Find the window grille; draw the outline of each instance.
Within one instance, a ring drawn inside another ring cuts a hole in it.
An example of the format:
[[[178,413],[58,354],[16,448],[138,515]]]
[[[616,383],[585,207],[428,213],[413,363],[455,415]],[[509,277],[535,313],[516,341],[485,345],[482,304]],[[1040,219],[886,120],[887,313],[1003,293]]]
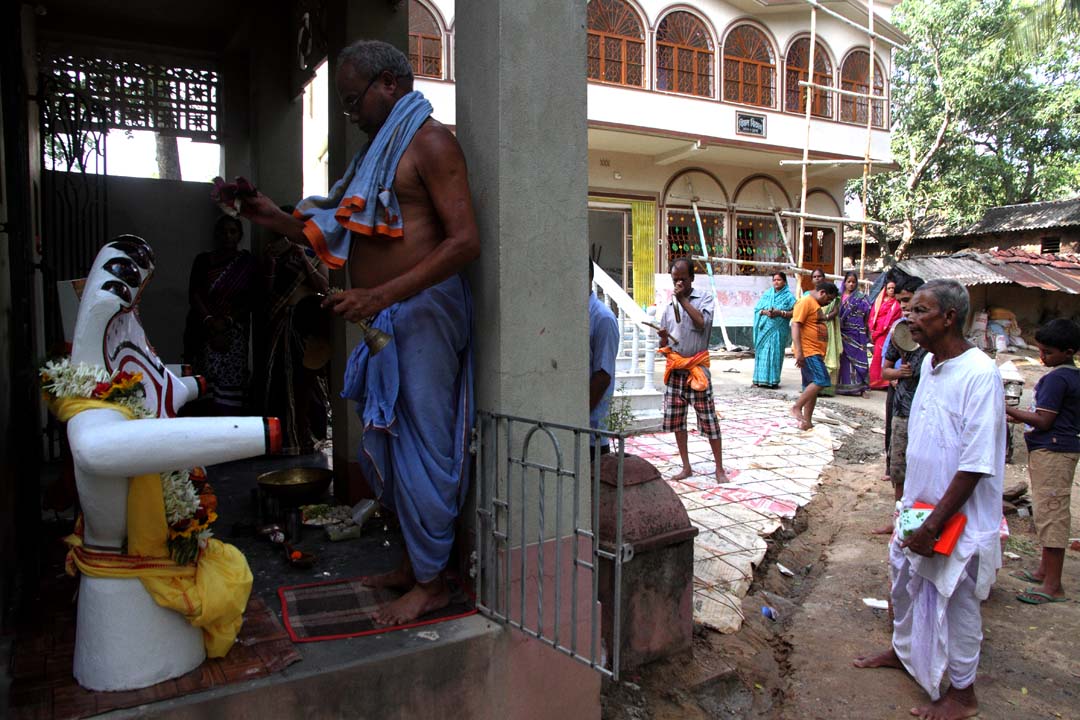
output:
[[[667,220],[668,268],[675,259],[684,258],[688,259],[702,254],[702,250],[697,226],[692,209],[669,207],[666,213]],[[726,214],[721,211],[703,210],[699,212],[705,236],[705,251],[708,257],[726,257],[727,253],[724,232]],[[695,260],[694,265],[695,273],[706,273],[705,262]]]
[[[1041,247],[1040,252],[1043,254],[1060,254],[1060,237],[1043,237],[1041,240]]]
[[[588,30],[587,77],[591,80],[636,87],[644,87],[644,32],[639,18],[625,0],[592,0],[588,6]]]
[[[845,60],[841,69],[841,89],[862,93],[870,93],[869,76],[869,52],[862,50],[855,50]],[[868,99],[859,97],[843,96],[840,103],[840,121],[862,124],[866,124]],[[878,128],[886,128],[884,100],[874,100],[872,106],[872,126]],[[885,95],[884,75],[880,63],[874,62],[874,95]]]
[[[793,43],[787,54],[785,70],[785,111],[804,113],[807,88],[799,85],[799,81],[808,81],[808,70],[810,42],[808,38],[802,38]],[[812,82],[821,85],[833,86],[833,69],[823,46],[818,42],[815,47],[814,60],[814,77]],[[811,114],[818,117],[833,118],[833,95],[826,90],[814,89]]]
[[[661,23],[657,32],[656,59],[657,89],[708,97],[713,97],[713,42],[704,24],[693,14],[682,10],[668,14]]]
[[[57,54],[43,59],[42,69],[55,87],[47,100],[60,106],[75,104],[77,96],[104,108],[104,123],[107,129],[152,131],[163,135],[189,138],[201,141],[217,141],[219,122],[218,113],[219,77],[214,69],[66,54]],[[59,108],[57,114],[65,114]]]
[[[442,31],[433,14],[417,0],[410,0],[409,9],[409,59],[415,75],[421,77],[442,78]]]
[[[725,42],[723,74],[724,100],[763,107],[774,107],[776,90],[776,66],[771,45],[763,32],[750,25],[740,25],[730,32]]]
[[[738,214],[736,218],[736,240],[735,259],[759,262],[775,262],[779,264],[786,262],[786,256],[782,245],[784,241],[774,219],[767,216]],[[776,269],[753,265],[736,265],[736,273],[740,275],[758,275],[769,274]]]

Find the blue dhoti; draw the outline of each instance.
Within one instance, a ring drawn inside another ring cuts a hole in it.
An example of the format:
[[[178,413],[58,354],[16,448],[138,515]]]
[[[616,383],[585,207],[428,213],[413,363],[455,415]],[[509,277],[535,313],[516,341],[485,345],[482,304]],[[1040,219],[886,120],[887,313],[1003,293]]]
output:
[[[470,338],[471,326],[471,296],[464,277],[454,276],[380,312],[371,324],[394,338],[382,351],[372,357],[362,341],[353,351],[346,370],[342,397],[355,400],[363,428],[358,456],[361,469],[381,502],[398,515],[415,576],[420,583],[432,580],[445,568],[453,545],[455,521],[464,502],[468,484],[468,444],[474,418]]]

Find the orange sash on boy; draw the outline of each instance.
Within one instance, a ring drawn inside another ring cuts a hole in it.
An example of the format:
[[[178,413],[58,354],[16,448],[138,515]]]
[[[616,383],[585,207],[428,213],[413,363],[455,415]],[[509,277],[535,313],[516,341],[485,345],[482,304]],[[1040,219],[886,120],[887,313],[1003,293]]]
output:
[[[705,391],[709,386],[709,380],[703,369],[710,367],[710,357],[707,349],[701,351],[689,358],[683,356],[675,352],[669,347],[663,347],[658,350],[665,355],[666,361],[664,380],[666,385],[670,374],[674,370],[690,370],[690,388],[699,391]]]

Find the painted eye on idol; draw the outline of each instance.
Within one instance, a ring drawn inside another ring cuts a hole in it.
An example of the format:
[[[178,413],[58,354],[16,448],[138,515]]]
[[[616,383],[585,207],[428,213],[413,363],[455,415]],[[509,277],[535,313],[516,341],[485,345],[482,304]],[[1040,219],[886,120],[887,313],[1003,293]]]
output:
[[[131,303],[132,299],[129,287],[123,283],[118,281],[111,280],[106,282],[102,285],[102,289],[110,293],[115,295],[127,303]]]
[[[118,257],[112,259],[105,263],[104,269],[112,275],[125,283],[130,287],[137,287],[141,284],[142,277],[140,272],[134,261],[126,257]]]

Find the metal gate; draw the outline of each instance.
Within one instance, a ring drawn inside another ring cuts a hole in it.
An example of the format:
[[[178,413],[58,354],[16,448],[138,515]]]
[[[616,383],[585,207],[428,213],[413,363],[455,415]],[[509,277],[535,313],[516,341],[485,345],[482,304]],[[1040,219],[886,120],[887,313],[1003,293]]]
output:
[[[619,676],[620,618],[620,591],[622,566],[633,550],[622,543],[622,514],[624,438],[618,434],[481,411],[477,423],[477,503],[476,580],[477,605],[481,613],[497,622],[511,626],[617,681]],[[617,464],[614,521],[601,538],[600,473],[599,453],[590,458],[589,437],[609,437]],[[599,606],[602,594],[610,605]]]

